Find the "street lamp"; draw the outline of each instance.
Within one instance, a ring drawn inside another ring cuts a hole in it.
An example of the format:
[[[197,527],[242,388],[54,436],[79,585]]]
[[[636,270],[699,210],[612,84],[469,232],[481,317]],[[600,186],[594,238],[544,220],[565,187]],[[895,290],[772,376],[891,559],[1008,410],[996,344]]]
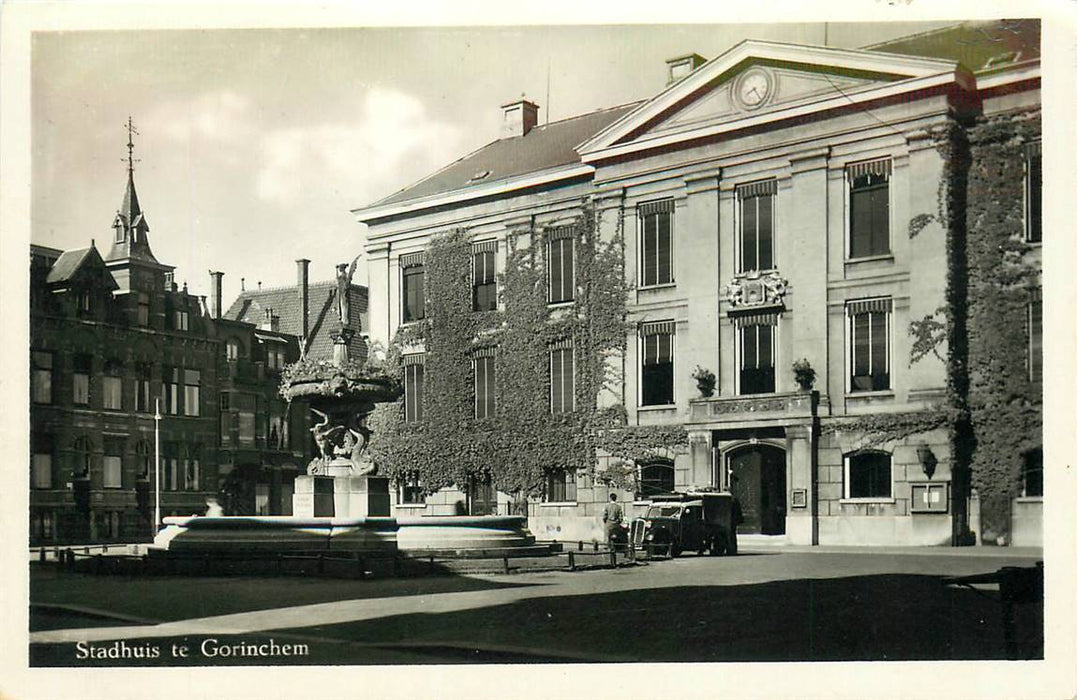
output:
[[[161,418],[160,409],[160,401],[159,397],[155,399],[155,413],[154,417],[155,423],[155,496],[154,519],[154,534],[161,523],[160,509],[160,450],[159,427]]]

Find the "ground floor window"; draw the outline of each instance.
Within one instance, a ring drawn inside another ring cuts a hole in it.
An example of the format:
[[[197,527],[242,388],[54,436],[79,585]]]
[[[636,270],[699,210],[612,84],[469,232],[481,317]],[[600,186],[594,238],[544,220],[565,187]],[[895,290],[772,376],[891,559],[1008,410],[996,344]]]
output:
[[[425,494],[418,472],[410,472],[403,477],[398,483],[398,496],[400,504],[409,505],[418,505],[425,504]]]
[[[892,489],[891,455],[877,451],[864,451],[845,456],[844,498],[853,499],[891,499]]]
[[[255,493],[255,507],[256,515],[270,515],[270,488],[269,484],[263,483],[257,483]]]
[[[1042,447],[1028,452],[1024,453],[1021,467],[1022,497],[1043,497],[1043,464]]]
[[[675,481],[673,462],[665,460],[644,465],[640,467],[638,498],[646,499],[654,495],[668,493],[674,491]]]
[[[546,502],[560,503],[573,502],[577,501],[576,482],[576,472],[572,469],[553,469],[546,473]]]
[[[36,512],[31,512],[30,525],[30,535],[33,540],[49,540],[55,538],[54,520],[51,512],[47,511],[38,511]]]

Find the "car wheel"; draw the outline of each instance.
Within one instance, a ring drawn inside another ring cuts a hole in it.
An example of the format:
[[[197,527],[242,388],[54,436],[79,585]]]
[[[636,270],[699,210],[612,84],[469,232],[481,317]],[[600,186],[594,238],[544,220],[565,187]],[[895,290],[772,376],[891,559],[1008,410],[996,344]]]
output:
[[[682,551],[680,546],[676,543],[672,543],[670,546],[670,557],[676,557],[680,555]]]
[[[724,555],[726,552],[725,536],[720,533],[714,536],[711,541],[710,552],[710,556],[717,556]]]

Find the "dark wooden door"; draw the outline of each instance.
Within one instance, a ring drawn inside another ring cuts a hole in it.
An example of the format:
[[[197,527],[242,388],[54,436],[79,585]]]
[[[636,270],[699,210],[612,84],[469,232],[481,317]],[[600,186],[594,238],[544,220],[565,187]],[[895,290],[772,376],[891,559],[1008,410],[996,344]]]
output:
[[[740,504],[743,520],[736,530],[740,533],[776,535],[785,534],[785,452],[779,448],[766,445],[755,445],[738,450],[729,456],[730,480],[729,489]]]
[[[478,516],[496,514],[497,507],[496,498],[496,493],[488,477],[469,477],[468,498],[469,514]]]

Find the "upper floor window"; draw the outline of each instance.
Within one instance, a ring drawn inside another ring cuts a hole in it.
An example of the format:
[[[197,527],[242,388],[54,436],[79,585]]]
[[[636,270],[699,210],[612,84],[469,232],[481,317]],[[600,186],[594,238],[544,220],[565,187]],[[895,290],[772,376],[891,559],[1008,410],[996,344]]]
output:
[[[403,356],[404,372],[404,396],[405,422],[418,422],[422,420],[423,413],[424,366],[425,354],[418,353]]]
[[[92,454],[92,444],[88,436],[83,435],[75,439],[73,446],[74,453],[73,476],[76,478],[88,478],[90,474]]]
[[[673,234],[672,230],[674,206],[672,198],[639,204],[638,209],[640,236],[640,285],[644,287],[674,283],[673,268]]]
[[[284,368],[286,355],[284,348],[271,346],[267,346],[266,351],[266,355],[267,359],[266,363],[268,368],[272,370],[279,370]]]
[[[546,478],[545,501],[553,503],[571,503],[577,501],[576,470],[567,468],[547,470]]]
[[[139,326],[145,327],[149,325],[150,305],[150,301],[149,294],[145,292],[139,292],[138,295],[137,320]]]
[[[674,363],[673,350],[675,327],[675,321],[648,322],[640,325],[641,363],[641,406],[659,405],[669,405],[674,403]]]
[[[1039,140],[1026,145],[1024,166],[1025,172],[1025,232],[1026,240],[1031,243],[1042,243],[1042,145]]]
[[[173,326],[174,330],[185,331],[189,330],[189,311],[177,309],[173,313]]]
[[[140,440],[135,447],[137,478],[142,479],[149,479],[151,473],[154,454],[153,445],[147,440]]]
[[[774,265],[774,206],[777,190],[777,180],[771,179],[741,186],[736,189],[740,212],[739,239],[739,270],[743,272],[772,269]]]
[[[185,415],[190,416],[200,416],[200,371],[189,369],[183,370],[184,382],[184,403]]]
[[[494,350],[490,348],[476,351],[473,363],[474,367],[475,417],[479,419],[495,416],[496,372]]]
[[[186,446],[186,458],[183,463],[183,490],[194,491],[199,490],[201,481],[200,458],[200,445],[195,444]]]
[[[473,291],[473,311],[491,311],[497,309],[497,290],[495,266],[496,262],[495,258],[497,245],[496,241],[489,241],[472,245],[473,261],[473,273],[472,277]]]
[[[851,259],[886,255],[890,253],[889,198],[889,183],[891,175],[891,159],[883,159],[849,165],[845,170],[849,187],[849,255]]]
[[[122,488],[122,457],[124,450],[124,442],[123,438],[107,437],[104,441],[103,474],[102,487],[107,488]]]
[[[574,227],[560,227],[550,231],[547,248],[548,288],[548,299],[550,303],[562,303],[574,300]]]
[[[423,252],[400,256],[400,263],[402,274],[402,319],[404,323],[422,320],[425,316],[425,293],[424,289],[425,277],[424,266],[425,256]]]
[[[850,390],[854,392],[887,390],[891,388],[890,371],[890,321],[892,302],[889,298],[849,301],[846,307],[848,317],[850,366]]]
[[[80,315],[86,314],[90,312],[92,307],[92,298],[91,291],[87,289],[81,289],[76,292],[76,306],[77,310]]]
[[[775,391],[775,333],[777,321],[777,314],[757,314],[738,319],[739,393],[745,395],[750,394],[771,393]]]
[[[572,341],[568,340],[555,344],[550,351],[550,361],[551,413],[556,414],[574,411],[574,355]]]
[[[87,354],[76,354],[73,358],[73,389],[72,400],[75,405],[89,405],[90,401],[90,379],[92,364],[92,357]]]
[[[1042,303],[1040,290],[1036,290],[1033,300],[1028,305],[1028,329],[1029,333],[1028,364],[1030,381],[1039,384],[1042,380],[1043,361],[1042,352]]]
[[[151,404],[150,398],[151,388],[152,365],[149,363],[138,363],[136,366],[135,400],[136,404],[136,411],[143,412],[149,412]]]
[[[180,397],[181,369],[173,367],[164,367],[162,372],[163,386],[163,409],[166,414],[178,415],[180,411]]]
[[[109,360],[105,366],[105,373],[102,379],[102,407],[106,410],[123,410],[123,364],[117,360]]]
[[[239,358],[240,348],[239,342],[233,338],[229,338],[226,342],[225,349],[226,359],[229,361],[235,361]]]
[[[53,439],[51,435],[38,434],[34,436],[33,453],[31,459],[31,487],[38,489],[47,489],[52,488]]]
[[[849,499],[891,499],[892,489],[891,454],[879,451],[862,451],[845,456],[844,492],[843,497]]]
[[[47,404],[52,403],[53,354],[45,351],[32,351],[31,356],[31,397],[33,402]]]

